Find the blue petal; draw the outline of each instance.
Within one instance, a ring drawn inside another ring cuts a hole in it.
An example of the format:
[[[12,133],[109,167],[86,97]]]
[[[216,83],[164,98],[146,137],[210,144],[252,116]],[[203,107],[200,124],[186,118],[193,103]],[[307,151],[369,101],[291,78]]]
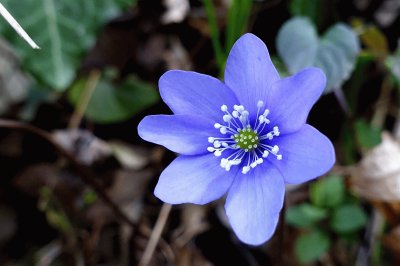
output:
[[[321,95],[326,85],[326,78],[324,73],[318,68],[308,68],[291,77],[285,78],[277,82],[272,86],[271,91],[267,100],[267,106],[271,112],[269,117],[272,124],[277,125],[282,133],[288,133],[293,132],[301,128],[306,122],[307,117],[311,108]]]
[[[188,115],[155,115],[151,116],[148,116],[143,119],[138,126],[138,132],[140,137],[145,140],[151,142],[161,145],[175,152],[186,155],[194,155],[208,153],[207,147],[211,145],[208,141],[208,137],[217,135],[215,133],[214,122],[200,116]]]
[[[279,75],[274,66],[271,60],[266,46],[259,38],[252,34],[245,34],[235,43],[231,51],[227,60],[225,74],[225,83],[234,91],[240,102],[251,114],[257,113],[257,107],[256,105],[258,101],[266,99],[269,89],[273,83],[279,79]]]
[[[276,138],[276,145],[279,146],[282,157],[282,161],[271,160],[283,175],[285,182],[296,184],[308,181],[322,175],[331,169],[331,168],[335,162],[335,153],[334,148],[330,140],[324,135],[310,125],[306,124],[298,131],[294,133],[280,136]]]
[[[228,193],[225,207],[228,218],[233,229],[236,234],[241,241],[251,245],[259,245],[270,239],[274,232],[279,218],[279,213],[283,205],[284,195],[284,183],[281,175],[275,167],[267,162],[264,163],[251,170],[248,174],[244,175],[239,171]]]
[[[224,195],[231,185],[237,171],[232,171],[228,172],[219,166],[220,161],[212,154],[197,156],[180,156],[171,163],[162,173],[154,192],[157,197],[163,201],[171,204],[190,203],[201,204],[205,204],[217,199]]]
[[[159,83],[160,93],[162,98],[175,114],[185,114],[200,115],[218,122],[222,120],[223,113],[220,108],[224,103],[229,107],[238,104],[236,97],[232,91],[222,82],[210,76],[192,72],[176,70],[172,70],[167,72],[161,76]]]

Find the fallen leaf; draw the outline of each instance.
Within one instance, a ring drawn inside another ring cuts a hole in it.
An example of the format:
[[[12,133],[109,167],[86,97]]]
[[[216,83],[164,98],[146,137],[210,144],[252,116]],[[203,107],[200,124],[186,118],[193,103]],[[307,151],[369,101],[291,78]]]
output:
[[[107,143],[93,135],[90,131],[79,129],[73,129],[71,130],[67,129],[65,130],[58,130],[53,133],[54,139],[69,152],[74,155],[79,162],[85,165],[90,165],[97,161],[104,159],[111,155],[111,147]]]
[[[150,154],[148,154],[147,150],[138,147],[132,146],[124,142],[115,140],[117,141],[112,141],[108,142],[112,150],[113,154],[120,164],[126,169],[134,170],[138,170],[142,168],[149,163]]]
[[[31,84],[31,80],[19,69],[19,64],[18,59],[12,50],[12,48],[4,41],[0,39],[0,55],[1,53],[0,62],[0,113],[4,113],[8,109],[10,105],[24,100],[27,95],[28,90],[28,86]]]
[[[166,13],[161,17],[161,21],[163,24],[178,23],[183,21],[186,17],[190,9],[190,5],[188,0],[164,0],[163,2],[167,9]]]
[[[382,133],[382,142],[377,146],[368,152],[360,162],[352,176],[351,183],[352,188],[356,193],[369,200],[374,201],[382,201],[391,202],[400,201],[400,142],[395,139],[388,133]]]

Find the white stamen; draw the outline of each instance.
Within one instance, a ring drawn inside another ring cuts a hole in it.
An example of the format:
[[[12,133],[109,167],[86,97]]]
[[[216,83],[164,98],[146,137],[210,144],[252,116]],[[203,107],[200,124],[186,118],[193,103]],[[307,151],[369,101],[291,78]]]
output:
[[[207,152],[213,152],[215,156],[220,157],[227,150],[232,150],[226,158],[221,158],[220,162],[220,166],[227,171],[230,171],[231,167],[237,165],[242,165],[242,174],[246,174],[251,170],[264,162],[263,158],[267,158],[271,152],[277,160],[282,160],[282,156],[279,152],[279,147],[271,142],[274,138],[280,135],[278,126],[271,127],[267,126],[271,121],[267,118],[270,112],[268,109],[261,110],[265,103],[261,100],[257,102],[257,113],[252,117],[247,109],[242,105],[234,105],[232,112],[229,111],[228,106],[224,104],[221,106],[223,124],[215,123],[214,128],[218,129],[220,133],[227,136],[212,137],[208,137],[208,142],[212,143],[212,147],[207,147]],[[252,125],[250,121],[254,122]]]
[[[224,115],[223,118],[224,122],[225,122],[229,123],[232,118],[232,116],[230,115]]]
[[[250,167],[248,166],[246,166],[242,168],[242,172],[243,174],[247,174],[250,170]]]
[[[276,144],[275,146],[273,146],[272,150],[271,150],[273,154],[277,154],[279,152],[279,148]]]
[[[215,123],[214,126],[214,128],[218,129],[222,127],[222,125],[218,123]]]
[[[280,135],[279,128],[276,126],[273,127],[273,131],[275,135],[275,136],[279,136]]]
[[[217,140],[213,143],[213,144],[215,148],[217,148],[221,147],[221,142]]]

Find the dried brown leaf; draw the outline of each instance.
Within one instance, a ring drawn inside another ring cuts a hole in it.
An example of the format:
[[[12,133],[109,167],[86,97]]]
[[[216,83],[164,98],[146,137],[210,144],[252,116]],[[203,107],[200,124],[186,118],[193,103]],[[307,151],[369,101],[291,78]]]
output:
[[[115,171],[113,179],[114,180],[112,186],[106,191],[109,196],[124,212],[132,221],[138,221],[142,211],[142,198],[146,190],[149,181],[154,174],[153,170],[150,169],[137,172],[119,170]],[[101,220],[106,223],[115,218],[111,210],[101,201],[95,201],[86,212],[87,218],[89,221],[94,222]]]
[[[14,182],[15,186],[26,193],[33,196],[38,196],[39,192],[42,187],[55,187],[57,183],[57,178],[59,174],[57,167],[52,164],[44,163],[33,165],[26,168],[22,171],[15,177]]]
[[[207,206],[191,205],[184,205],[182,210],[181,223],[181,227],[177,228],[175,232],[178,236],[176,238],[175,242],[178,247],[182,247],[194,237],[199,234],[205,231],[209,228],[209,224],[206,219],[207,211]]]
[[[182,248],[175,252],[176,254],[176,265],[181,266],[185,266],[189,265],[196,266],[212,266],[213,264],[205,259],[202,255],[201,252],[192,245],[189,245]]]
[[[384,236],[382,240],[383,240],[384,245],[390,249],[394,255],[396,259],[397,263],[400,263],[400,226],[398,226],[392,230],[388,235]]]
[[[69,130],[68,129],[64,130],[59,130],[54,132],[53,135],[55,140],[68,151],[74,155],[81,164],[90,165],[97,161],[104,159],[111,155],[111,148],[107,143],[93,135],[90,131],[79,129],[73,129]]]
[[[113,154],[118,161],[125,169],[138,170],[142,168],[149,163],[150,155],[147,150],[132,146],[128,144],[121,141],[112,141],[108,143],[111,146]]]
[[[163,2],[167,9],[166,13],[161,17],[161,21],[163,24],[178,23],[182,22],[186,17],[190,9],[190,5],[188,0],[164,0]]]
[[[377,201],[385,201],[389,202],[400,201],[400,142],[387,133],[382,134],[382,142],[377,146],[366,154],[357,167],[352,177],[351,182],[352,187],[355,192],[368,200]]]
[[[0,62],[0,113],[6,111],[11,104],[24,100],[27,94],[27,89],[31,82],[27,76],[25,76],[19,68],[19,64],[18,59],[12,50],[12,48],[4,41],[0,39],[0,55],[1,53]]]

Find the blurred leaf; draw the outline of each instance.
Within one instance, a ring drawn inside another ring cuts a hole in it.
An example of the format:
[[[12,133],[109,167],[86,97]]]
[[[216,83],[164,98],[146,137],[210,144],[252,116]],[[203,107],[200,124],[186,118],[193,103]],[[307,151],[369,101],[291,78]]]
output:
[[[247,26],[252,6],[252,0],[236,0],[231,2],[231,5],[229,9],[228,14],[226,26],[226,36],[225,49],[225,54],[228,55],[234,43],[241,35],[245,33]]]
[[[318,19],[319,13],[320,0],[293,0],[290,2],[289,9],[290,11],[293,16],[302,16],[307,17],[315,23],[317,23]]]
[[[331,219],[331,225],[332,229],[338,233],[348,233],[356,231],[364,227],[367,221],[367,216],[361,207],[357,205],[352,204],[350,205],[346,205],[340,206],[334,210]]]
[[[355,126],[356,139],[361,147],[367,149],[373,148],[381,142],[381,131],[378,129],[373,127],[368,123],[364,120],[361,119],[356,121]]]
[[[83,204],[86,208],[87,207],[93,204],[97,199],[97,195],[95,191],[91,190],[86,190],[83,194],[82,196]]]
[[[326,210],[307,203],[304,203],[299,205],[290,207],[287,211],[286,215],[286,219],[287,223],[295,227],[301,228],[308,227],[323,219],[327,216],[327,212]]]
[[[48,223],[61,232],[68,233],[72,232],[73,228],[71,224],[66,215],[59,206],[57,199],[53,195],[53,191],[48,187],[42,187],[40,190],[40,196],[38,204],[41,211],[45,212]]]
[[[386,37],[379,28],[374,25],[366,25],[361,19],[355,19],[351,22],[354,28],[358,28],[361,33],[360,38],[362,42],[369,51],[376,56],[385,57],[389,52],[389,48],[388,43]]]
[[[319,230],[315,230],[307,234],[301,235],[297,240],[295,244],[295,252],[298,259],[301,263],[306,264],[316,260],[329,249],[330,245],[330,240],[328,236],[325,232]]]
[[[111,123],[125,120],[153,104],[157,102],[158,98],[158,94],[155,89],[151,85],[133,77],[129,77],[120,84],[115,85],[103,78],[98,84],[90,100],[85,113],[88,118],[98,123]],[[87,80],[78,80],[73,86],[69,92],[69,99],[73,104],[77,103],[84,89]]]
[[[398,85],[400,85],[400,47],[398,47],[396,51],[393,55],[387,57],[386,61],[385,59],[385,64],[395,79]]]
[[[345,188],[342,177],[336,175],[332,175],[325,178],[319,180],[311,185],[310,190],[310,197],[313,204],[317,206],[324,207],[335,207],[342,203],[344,199],[345,195]]]
[[[332,26],[319,40],[315,27],[308,18],[300,17],[295,17],[284,24],[279,31],[277,39],[277,47],[278,53],[291,73],[294,74],[307,67],[314,66],[321,68],[327,76],[327,84],[325,93],[331,92],[332,89],[340,87],[349,77],[355,65],[360,46],[358,38],[355,32],[348,26],[342,23],[338,23]]]
[[[2,1],[4,5],[20,23],[21,25],[41,48],[41,50],[33,50],[9,27],[1,22],[0,30],[13,44],[19,51],[22,56],[24,66],[40,80],[53,89],[61,91],[65,89],[74,78],[76,69],[82,56],[87,48],[92,46],[96,32],[104,23],[117,15],[120,11],[121,0],[117,1],[99,0],[70,1],[68,0],[44,0],[42,1],[30,0],[23,1],[6,0]]]

